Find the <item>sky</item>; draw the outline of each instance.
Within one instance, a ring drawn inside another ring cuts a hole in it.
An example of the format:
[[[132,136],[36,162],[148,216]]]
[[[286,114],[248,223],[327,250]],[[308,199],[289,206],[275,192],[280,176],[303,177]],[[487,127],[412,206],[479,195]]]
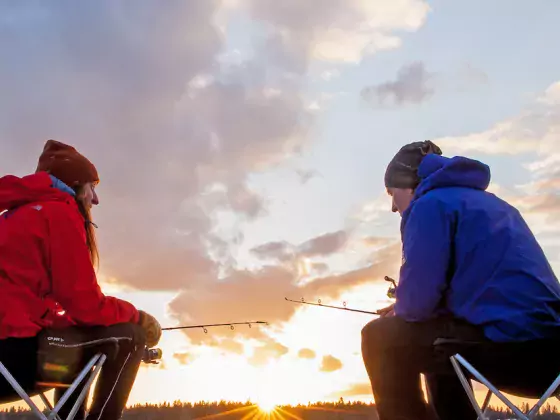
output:
[[[52,138],[71,144],[95,163],[100,175],[99,206],[94,209],[101,258],[99,278],[105,292],[128,300],[157,317],[163,326],[263,320],[270,325],[165,332],[160,343],[164,357],[160,366],[142,366],[128,403],[230,399],[283,403],[346,399],[373,400],[360,354],[360,330],[372,316],[286,302],[285,297],[372,310],[388,305],[386,275],[397,278],[400,261],[399,215],[393,214],[382,182],[386,165],[399,148],[409,142],[432,139],[447,156],[464,155],[491,165],[491,190],[520,208],[556,270],[560,262],[560,223],[552,216],[559,209],[560,57],[551,46],[560,36],[560,3],[553,0],[524,1],[320,0],[209,0],[50,2],[29,0],[25,2],[0,1],[0,169],[19,176],[33,172],[45,141]]]

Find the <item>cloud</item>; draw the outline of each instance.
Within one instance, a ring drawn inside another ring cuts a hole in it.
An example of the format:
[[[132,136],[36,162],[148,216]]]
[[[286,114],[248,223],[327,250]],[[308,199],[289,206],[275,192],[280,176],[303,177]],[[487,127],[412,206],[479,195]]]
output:
[[[429,8],[427,2],[416,0],[402,0],[391,2],[379,0],[310,0],[303,2],[296,0],[286,0],[280,3],[272,0],[245,0],[243,4],[253,18],[259,19],[271,24],[280,35],[283,43],[287,45],[296,66],[305,67],[305,62],[311,58],[334,62],[359,62],[363,56],[383,50],[392,49],[400,46],[401,41],[394,33],[402,31],[415,31],[424,24]]]
[[[379,279],[398,259],[398,253],[378,254],[374,263],[342,274],[313,278],[301,287],[296,269],[288,264],[266,266],[254,271],[238,269],[230,252],[244,239],[238,227],[226,236],[219,222],[225,214],[236,225],[266,215],[266,199],[250,188],[246,179],[252,174],[265,171],[301,152],[314,120],[304,97],[304,81],[311,59],[318,56],[328,60],[351,61],[380,48],[394,48],[399,42],[392,32],[418,29],[423,23],[429,6],[419,0],[401,0],[395,3],[332,0],[305,2],[240,1],[227,7],[242,8],[268,27],[263,37],[256,38],[253,54],[224,55],[225,40],[215,21],[221,2],[211,0],[169,1],[162,5],[142,0],[133,3],[102,0],[84,5],[64,0],[55,4],[37,1],[0,6],[0,43],[5,59],[0,67],[0,87],[4,99],[0,104],[0,164],[5,171],[23,175],[33,171],[44,142],[51,137],[74,145],[97,165],[100,175],[100,205],[94,209],[101,256],[101,278],[141,291],[172,290],[178,293],[168,310],[178,321],[204,323],[253,320],[288,321],[298,307],[284,302],[284,295],[335,296],[345,288]],[[188,333],[194,344],[224,345],[228,351],[239,352],[241,338],[256,338],[268,346],[272,345],[265,328],[220,329],[211,337],[196,330]],[[342,250],[345,232],[333,232],[295,246],[296,252],[318,258]],[[260,247],[260,254],[282,261],[293,246]],[[327,269],[322,261],[310,261],[320,269]],[[256,357],[273,352],[265,346]]]
[[[422,62],[414,62],[401,68],[398,73],[395,81],[389,81],[381,84],[364,87],[361,92],[362,98],[373,105],[384,105],[388,102],[392,102],[397,105],[412,104],[417,104],[422,102],[429,98],[434,93],[434,89],[429,83],[432,77],[431,73],[427,72]]]
[[[288,353],[289,349],[285,346],[273,340],[268,340],[265,344],[257,346],[254,351],[253,355],[249,358],[249,362],[254,366],[262,366],[267,364],[270,360],[277,359]]]
[[[338,251],[346,244],[349,235],[344,231],[340,230],[338,231],[324,234],[301,244],[298,248],[299,253],[303,256],[308,257],[329,255]]]
[[[263,259],[275,259],[279,261],[283,261],[296,260],[302,258],[325,256],[335,253],[341,250],[348,240],[348,232],[341,230],[326,233],[297,245],[293,245],[285,241],[271,242],[260,245],[251,249],[251,253],[256,256]]]
[[[503,198],[519,209],[527,219],[535,233],[542,234],[560,227],[554,216],[560,209],[560,201],[557,195],[557,189],[560,184],[560,171],[558,170],[560,141],[560,82],[556,82],[547,87],[542,93],[536,96],[534,101],[517,115],[499,122],[486,130],[461,136],[440,138],[433,141],[443,149],[445,155],[461,154],[523,156],[524,162],[522,166],[527,172],[527,182],[522,185],[510,186],[506,188],[502,186],[497,190]]]
[[[298,357],[304,359],[313,359],[316,357],[316,353],[312,350],[311,349],[303,348],[304,349],[300,349],[298,353]]]
[[[256,328],[254,327],[234,325],[233,329],[229,326],[225,325],[225,326],[207,328],[208,333],[203,332],[203,330],[193,331],[189,335],[193,344],[203,344],[210,347],[218,348],[224,352],[227,352],[238,355],[243,355],[245,352],[245,344],[236,340],[235,337],[239,329],[244,328]]]
[[[320,367],[320,371],[329,373],[332,372],[342,369],[343,365],[341,361],[335,357],[331,355],[327,355],[322,358],[321,366]]]
[[[315,262],[311,263],[311,270],[312,270],[317,273],[322,274],[328,272],[329,268],[328,264],[323,262]]]
[[[190,330],[183,331],[195,345],[208,343],[213,346],[221,336],[236,340],[249,339],[267,340],[269,328],[280,328],[282,322],[287,322],[294,315],[299,305],[284,301],[284,297],[296,299],[303,296],[307,300],[337,298],[341,293],[349,288],[377,281],[382,281],[386,274],[394,271],[400,265],[400,248],[397,243],[372,252],[368,265],[343,273],[312,278],[304,284],[299,283],[296,268],[289,266],[268,265],[252,270],[231,270],[228,275],[218,282],[209,281],[197,285],[196,289],[182,291],[171,302],[169,306],[170,315],[176,318],[181,325],[192,323],[209,323],[251,321],[262,320],[270,323],[270,327],[256,326],[252,328],[240,327],[231,332],[228,328],[214,329],[212,335]]]
[[[163,370],[167,370],[167,363],[165,360],[161,360],[154,364],[150,363],[145,364],[144,362],[140,367],[142,369]]]
[[[445,137],[433,140],[441,147],[445,154],[479,153],[487,155],[510,155],[533,154],[545,157],[557,153],[560,135],[560,81],[552,84],[528,106],[518,114],[495,124],[486,130],[459,136]]]
[[[251,220],[266,214],[266,201],[246,185],[247,174],[264,170],[293,155],[307,139],[306,132],[311,122],[297,82],[285,82],[282,76],[269,76],[275,72],[283,74],[289,63],[280,56],[272,63],[267,57],[267,51],[256,51],[255,57],[223,67],[217,60],[224,44],[212,21],[220,3],[212,0],[171,1],[162,7],[141,0],[135,3],[95,2],[83,7],[67,1],[51,4],[32,2],[25,5],[0,6],[2,38],[1,43],[6,59],[0,69],[0,85],[4,100],[0,105],[0,137],[3,151],[0,162],[5,171],[23,175],[34,170],[45,139],[55,138],[75,146],[96,164],[102,179],[98,189],[101,203],[94,211],[101,256],[101,271],[106,277],[141,290],[178,290],[195,287],[199,282],[216,281],[223,267],[232,264],[228,249],[237,245],[240,235],[224,239],[216,231],[217,215],[226,213],[238,221]]]
[[[305,184],[314,177],[319,176],[319,172],[312,170],[297,170],[296,172],[300,180],[301,184]]]
[[[251,253],[256,256],[263,259],[275,259],[281,261],[285,261],[289,259],[293,256],[295,251],[292,245],[285,241],[279,241],[277,242],[269,242],[255,247],[251,249]]]
[[[372,396],[372,389],[370,383],[357,383],[352,385],[348,388],[333,393],[328,397],[332,398],[347,397],[368,396]]]
[[[377,236],[368,236],[362,239],[364,245],[368,247],[373,248],[383,247],[395,242],[394,238],[383,237]]]
[[[186,352],[177,352],[173,354],[173,356],[179,363],[183,365],[187,365],[188,364],[194,360],[194,356],[190,353]]]
[[[538,99],[538,101],[544,104],[552,106],[560,105],[560,81],[557,81],[549,86],[545,91]]]
[[[242,183],[229,186],[227,190],[227,194],[228,206],[233,212],[246,215],[250,221],[251,220],[265,214],[264,199],[248,189],[248,187]]]

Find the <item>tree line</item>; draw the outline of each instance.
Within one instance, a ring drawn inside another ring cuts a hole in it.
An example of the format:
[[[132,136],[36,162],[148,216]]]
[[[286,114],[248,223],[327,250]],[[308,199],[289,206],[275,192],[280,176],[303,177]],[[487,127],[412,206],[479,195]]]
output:
[[[324,419],[351,420],[378,420],[374,403],[366,403],[357,401],[345,402],[342,398],[337,402],[320,402],[304,404],[277,406],[274,415],[266,415],[255,405],[249,401],[245,402],[220,401],[210,402],[203,401],[194,403],[178,401],[155,404],[137,404],[128,407],[123,414],[123,420],[191,420],[206,418],[210,419],[219,414],[217,418],[227,420],[284,418],[289,419],[298,418],[306,420]],[[0,420],[16,419],[21,420],[32,420],[36,418],[28,409],[16,408],[0,410]],[[546,404],[535,419],[544,420],[560,420],[560,412],[556,407]],[[489,420],[504,420],[513,418],[512,412],[508,409],[491,407],[488,416]],[[525,413],[530,407],[525,402],[520,408]]]

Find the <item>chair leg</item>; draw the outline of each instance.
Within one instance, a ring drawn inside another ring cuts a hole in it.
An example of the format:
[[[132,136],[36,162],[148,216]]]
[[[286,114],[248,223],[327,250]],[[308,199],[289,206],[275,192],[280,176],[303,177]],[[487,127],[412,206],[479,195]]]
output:
[[[477,413],[477,420],[487,420],[483,412],[478,403],[469,383],[467,379],[463,373],[454,355],[450,359],[454,369],[473,407]]]
[[[51,414],[53,413],[53,408],[50,402],[42,392],[39,395],[43,403],[48,411],[49,416],[46,417],[51,418]],[[62,420],[58,414],[57,412],[54,418],[53,416],[53,420]]]
[[[67,419],[68,420],[73,420],[78,410],[85,398],[87,394],[90,389],[93,382],[98,375],[99,375],[100,371],[106,360],[107,356],[103,354],[101,354],[98,362],[90,376],[86,384],[83,388]]]
[[[560,385],[560,374],[556,379],[550,386],[547,390],[535,405],[528,413],[528,417],[531,418],[535,415],[539,413],[538,412],[542,406],[552,395],[558,388]]]
[[[489,405],[491,399],[492,393],[489,389],[488,391],[485,398],[485,399],[481,408],[482,411],[484,415],[485,415]]]
[[[53,411],[55,415],[69,398],[72,393],[76,390],[79,385],[89,373],[90,375],[87,381],[66,420],[73,420],[87,393],[93,382],[98,375],[100,370],[105,362],[107,356],[99,353],[94,356],[88,363],[73,382],[57,403]],[[94,368],[93,372],[90,371]],[[49,420],[53,420],[50,417]]]
[[[44,393],[41,392],[39,395],[43,403],[46,407],[48,410],[52,411],[53,409],[53,408],[49,401],[44,394]]]
[[[48,419],[31,399],[25,391],[19,384],[3,364],[0,361],[0,372],[4,377],[10,384],[17,393],[28,405],[36,416],[42,420],[48,420]]]

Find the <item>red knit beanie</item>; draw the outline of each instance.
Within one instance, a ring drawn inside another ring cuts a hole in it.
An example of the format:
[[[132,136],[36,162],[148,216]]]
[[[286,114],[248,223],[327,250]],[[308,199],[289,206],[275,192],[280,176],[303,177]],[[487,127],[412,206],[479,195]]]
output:
[[[73,147],[55,140],[48,140],[45,145],[42,154],[40,155],[36,172],[44,171],[52,175],[71,187],[89,182],[98,183],[99,179],[97,171],[95,167],[87,158],[82,155]]]

